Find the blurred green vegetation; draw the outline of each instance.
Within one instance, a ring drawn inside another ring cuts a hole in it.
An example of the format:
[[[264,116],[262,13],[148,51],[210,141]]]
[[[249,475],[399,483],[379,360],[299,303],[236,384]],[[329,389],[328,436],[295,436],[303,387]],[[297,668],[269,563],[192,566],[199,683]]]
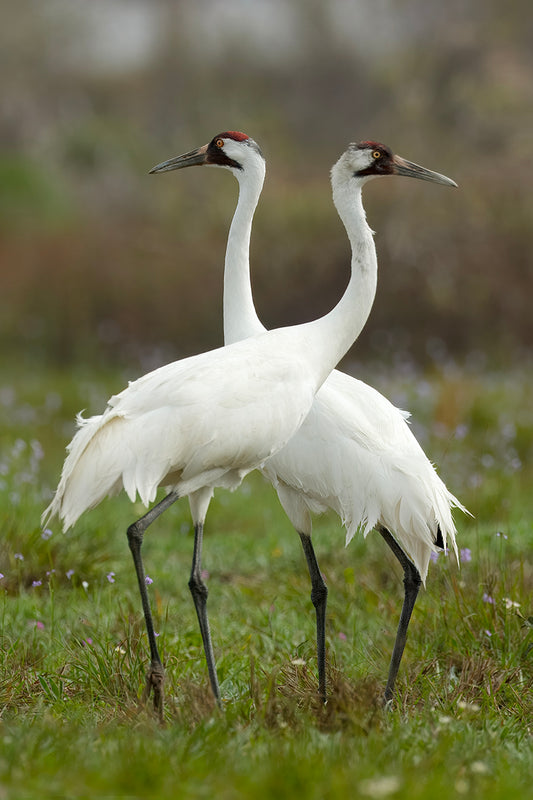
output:
[[[369,221],[376,231],[380,277],[374,310],[353,354],[388,361],[411,359],[419,363],[470,358],[502,364],[525,359],[533,337],[531,247],[532,75],[531,14],[524,0],[503,7],[495,1],[445,4],[415,0],[382,3],[377,11],[370,2],[278,2],[265,17],[265,3],[216,2],[100,3],[97,16],[87,6],[56,1],[41,7],[3,2],[1,94],[3,110],[0,132],[0,255],[2,275],[1,347],[17,359],[69,365],[75,362],[128,363],[140,369],[220,344],[222,273],[225,239],[236,199],[236,186],[231,176],[215,169],[148,177],[153,164],[205,142],[222,129],[243,129],[259,141],[268,161],[267,181],[251,239],[254,292],[260,316],[269,327],[307,320],[327,311],[339,297],[347,279],[349,256],[347,240],[331,203],[327,170],[350,141],[371,137],[387,142],[397,153],[457,179],[459,192],[393,179],[369,185],[364,192]],[[114,52],[126,52],[138,14],[148,44],[135,57],[110,59]]]

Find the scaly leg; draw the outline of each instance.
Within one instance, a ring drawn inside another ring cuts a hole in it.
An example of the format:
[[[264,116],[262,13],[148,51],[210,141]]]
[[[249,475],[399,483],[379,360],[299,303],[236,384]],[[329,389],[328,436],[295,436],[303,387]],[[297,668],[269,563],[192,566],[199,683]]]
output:
[[[319,568],[310,535],[299,533],[301,540],[309,571],[312,586],[311,599],[316,611],[317,649],[318,676],[319,682],[319,693],[322,700],[326,704],[326,652],[325,641],[326,611],[328,590]]]
[[[394,688],[407,637],[407,631],[412,612],[416,601],[421,583],[420,573],[401,548],[388,530],[382,527],[379,531],[386,542],[400,563],[404,571],[404,600],[389,669],[389,673],[384,698],[387,706],[392,700]]]
[[[221,707],[220,693],[213,651],[207,611],[207,605],[208,589],[201,576],[201,559],[203,536],[203,523],[198,521],[195,525],[195,535],[193,557],[191,573],[188,585],[192,595],[195,606],[201,633],[211,687],[218,706]]]
[[[151,611],[147,592],[144,568],[141,553],[141,549],[145,532],[149,525],[180,497],[176,492],[171,492],[146,514],[129,527],[127,533],[129,546],[132,554],[138,581],[150,649],[151,661],[150,669],[147,675],[146,684],[142,699],[147,700],[152,689],[154,693],[154,709],[158,714],[160,721],[163,721],[163,698],[164,670],[157,647]]]

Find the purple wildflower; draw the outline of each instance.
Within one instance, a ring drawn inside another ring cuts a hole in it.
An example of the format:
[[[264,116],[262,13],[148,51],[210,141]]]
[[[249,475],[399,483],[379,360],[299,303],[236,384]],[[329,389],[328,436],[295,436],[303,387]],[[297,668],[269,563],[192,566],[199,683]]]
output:
[[[75,570],[71,569],[70,569],[65,573],[67,578],[67,579],[71,579],[75,572]]]
[[[15,559],[22,561],[24,560],[24,556],[20,553],[15,553],[14,556]]]
[[[471,551],[469,548],[462,548],[460,551],[460,558],[461,562],[466,563],[471,561],[472,560],[472,556]]]
[[[482,601],[489,604],[495,604],[495,601],[493,597],[486,593],[484,593],[482,597]]]
[[[38,587],[42,585],[42,581],[40,580],[35,580],[32,582],[32,586],[33,588]]]
[[[115,572],[112,571],[107,574],[107,579],[110,583],[114,583],[115,581]]]
[[[4,574],[2,573],[0,573],[0,580],[4,578]]]
[[[152,584],[153,583],[153,579],[152,579],[147,575],[145,578],[145,583],[147,586]]]
[[[496,536],[500,537],[506,540],[508,539],[508,535],[503,533],[504,532],[498,531],[496,534]]]
[[[33,455],[37,461],[41,460],[44,456],[44,451],[40,442],[36,440],[32,440],[30,443]]]
[[[456,427],[455,432],[455,438],[460,441],[464,439],[467,436],[468,432],[468,426],[464,424],[461,424]]]
[[[347,637],[345,633],[343,632],[339,632],[338,634],[338,638],[342,641],[346,641],[347,639]]]
[[[482,476],[478,473],[473,473],[475,474],[470,475],[468,482],[470,487],[474,488],[478,488],[483,484],[483,480]]]
[[[430,555],[430,558],[432,562],[436,563],[439,557],[439,553],[438,552],[432,551]]]
[[[48,527],[42,531],[41,538],[45,540],[46,540],[50,539],[53,534],[52,529],[51,531]]]

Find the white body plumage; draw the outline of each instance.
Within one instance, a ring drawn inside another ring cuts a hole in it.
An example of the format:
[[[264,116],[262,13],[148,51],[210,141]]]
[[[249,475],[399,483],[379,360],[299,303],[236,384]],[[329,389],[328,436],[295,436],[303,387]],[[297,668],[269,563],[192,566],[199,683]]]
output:
[[[301,533],[311,535],[311,513],[331,509],[338,514],[346,528],[346,545],[359,529],[365,535],[375,527],[382,526],[391,532],[403,550],[412,559],[424,582],[439,530],[445,546],[450,545],[457,555],[456,531],[451,512],[453,506],[465,510],[439,477],[408,426],[409,414],[399,410],[377,391],[340,371],[334,370],[319,391],[304,423],[289,443],[267,462],[262,471],[276,488],[281,502],[294,527]],[[265,177],[265,162],[253,140],[237,141],[227,138],[224,147],[226,154],[238,167],[227,165],[239,182],[239,199],[228,238],[225,266],[224,299],[224,330],[226,344],[261,334],[265,330],[256,313],[251,290],[249,252],[252,220]],[[368,239],[360,235],[366,226],[361,200],[361,179],[343,180],[348,162],[353,173],[354,160],[363,155],[349,150],[332,169],[334,200],[351,242],[353,258],[357,258]]]
[[[110,400],[104,414],[86,420],[78,419],[79,429],[69,446],[58,489],[43,517],[44,521],[57,514],[68,529],[83,512],[95,506],[106,496],[124,488],[132,500],[137,492],[144,503],[153,501],[158,486],[166,486],[181,496],[201,494],[193,499],[194,509],[204,517],[214,487],[235,488],[249,471],[260,466],[290,440],[310,410],[315,393],[361,331],[370,311],[376,290],[377,262],[371,231],[366,224],[360,197],[342,186],[350,181],[352,165],[339,174],[343,203],[358,225],[358,246],[353,255],[350,281],[339,303],[326,316],[306,324],[269,331],[219,349],[166,365],[138,379]]]
[[[249,471],[259,466],[290,438],[307,414],[317,387],[310,375],[307,362],[298,349],[290,351],[294,338],[287,329],[281,329],[268,336],[262,336],[164,366],[131,383],[118,395],[111,397],[104,414],[86,419],[78,418],[79,429],[70,444],[57,491],[44,517],[59,515],[67,530],[83,512],[97,505],[105,496],[115,494],[123,488],[133,502],[137,494],[146,506],[153,501],[159,486],[171,488],[182,496],[217,486],[234,489]],[[268,357],[273,345],[280,347],[284,358]]]
[[[444,540],[456,551],[456,531],[450,508],[463,506],[447,489],[412,433],[407,422],[409,414],[399,410],[377,391],[364,383],[336,370],[318,392],[310,412],[299,430],[287,445],[267,462],[262,470],[276,488],[281,502],[293,525],[300,532],[311,532],[310,513],[331,509],[339,515],[346,529],[346,545],[359,530],[365,535],[380,525],[390,531],[402,549],[411,559],[425,582],[431,553],[435,550],[439,528]]]

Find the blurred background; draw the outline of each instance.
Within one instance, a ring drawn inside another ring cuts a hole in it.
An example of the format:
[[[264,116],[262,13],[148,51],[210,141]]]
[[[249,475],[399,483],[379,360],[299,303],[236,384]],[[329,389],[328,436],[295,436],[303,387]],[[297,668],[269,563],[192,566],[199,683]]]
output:
[[[259,314],[268,327],[308,320],[326,312],[338,300],[348,278],[349,246],[331,201],[328,170],[349,142],[373,137],[405,157],[456,179],[459,191],[402,179],[372,182],[364,191],[369,223],[375,229],[380,273],[377,298],[368,325],[345,362],[411,363],[422,368],[452,362],[474,367],[525,363],[533,338],[531,246],[533,137],[533,13],[527,0],[504,4],[499,0],[262,0],[49,0],[45,3],[1,0],[0,252],[2,276],[0,331],[2,361],[65,367],[78,363],[130,366],[134,373],[222,344],[222,271],[226,237],[237,196],[237,182],[224,170],[196,170],[149,176],[153,164],[208,142],[218,131],[242,129],[258,141],[268,161],[267,180],[254,227],[252,253],[254,293]]]

